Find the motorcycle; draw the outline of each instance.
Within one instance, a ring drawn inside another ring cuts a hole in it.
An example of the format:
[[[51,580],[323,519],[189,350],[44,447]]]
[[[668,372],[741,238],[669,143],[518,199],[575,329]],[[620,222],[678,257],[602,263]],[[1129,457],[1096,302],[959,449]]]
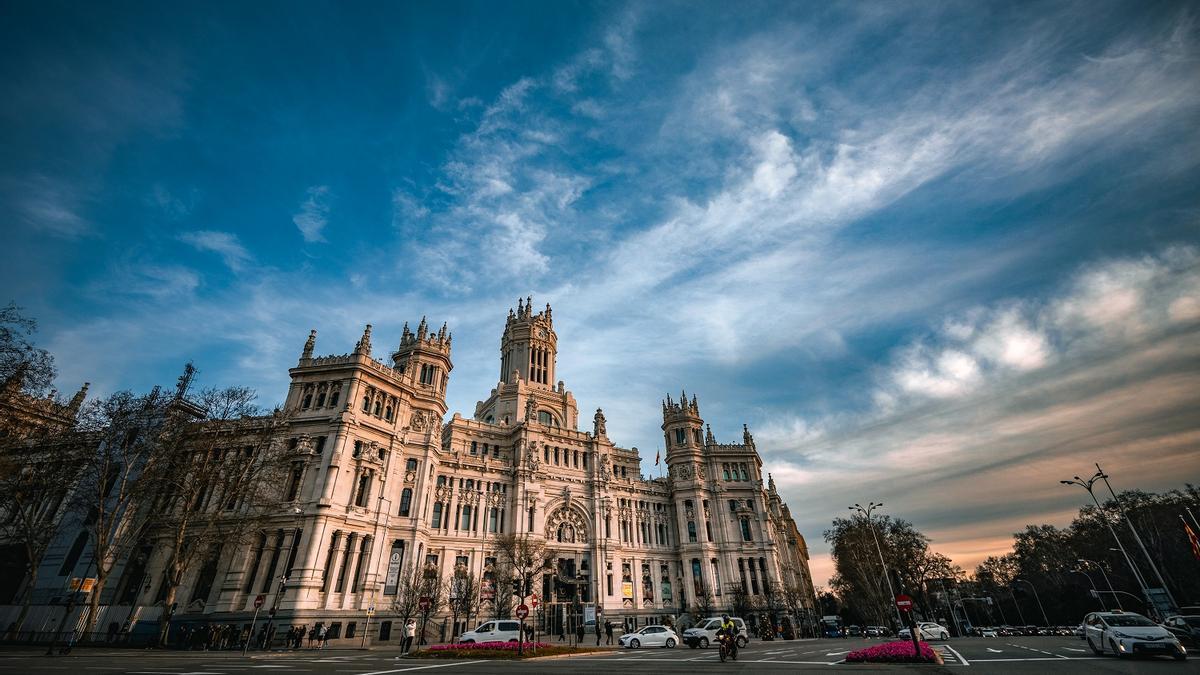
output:
[[[726,635],[722,635],[718,637],[719,645],[719,655],[721,663],[726,661],[727,656],[736,661],[737,657],[737,645],[736,641],[732,636]]]

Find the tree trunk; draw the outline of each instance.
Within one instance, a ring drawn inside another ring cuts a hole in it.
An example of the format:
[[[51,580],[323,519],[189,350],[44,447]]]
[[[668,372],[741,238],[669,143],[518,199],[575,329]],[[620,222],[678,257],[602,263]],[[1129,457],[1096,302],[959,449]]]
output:
[[[12,638],[15,639],[17,634],[22,628],[28,614],[32,601],[33,590],[36,585],[37,575],[37,565],[33,563],[30,567],[28,582],[24,590],[21,610],[18,616],[14,622],[15,626],[13,630]]]
[[[167,646],[169,636],[170,622],[173,616],[171,609],[174,604],[177,593],[178,584],[174,582],[174,575],[168,575],[166,582],[168,586],[162,604],[162,610],[159,628],[158,645],[163,647]]]

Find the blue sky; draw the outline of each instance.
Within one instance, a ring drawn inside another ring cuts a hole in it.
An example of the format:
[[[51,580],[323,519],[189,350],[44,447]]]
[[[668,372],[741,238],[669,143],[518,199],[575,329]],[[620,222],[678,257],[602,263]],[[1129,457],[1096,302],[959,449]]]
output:
[[[602,405],[614,439],[654,456],[661,396],[686,387],[721,441],[748,423],[814,551],[818,582],[829,573],[820,532],[848,502],[878,500],[934,536],[936,547],[970,567],[1027,521],[1065,523],[1082,502],[1056,482],[1105,461],[1121,485],[1163,489],[1200,475],[1200,281],[1198,245],[1200,91],[1195,10],[1184,3],[355,3],[153,4],[7,3],[0,22],[0,215],[4,241],[0,288],[41,322],[40,342],[56,355],[63,391],[90,380],[98,393],[170,382],[190,358],[207,385],[248,384],[275,403],[310,328],[319,330],[318,352],[345,353],[368,322],[380,347],[397,342],[404,321],[448,321],[455,336],[450,408],[468,414],[495,382],[502,320],[519,295],[554,304],[561,375],[586,411]]]

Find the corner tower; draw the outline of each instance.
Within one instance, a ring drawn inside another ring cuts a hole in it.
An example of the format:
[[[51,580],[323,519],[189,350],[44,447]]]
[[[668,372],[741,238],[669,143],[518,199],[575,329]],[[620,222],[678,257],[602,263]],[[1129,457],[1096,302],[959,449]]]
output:
[[[551,308],[548,303],[543,311],[533,315],[531,296],[525,303],[519,299],[516,311],[510,309],[501,343],[501,362],[500,383],[511,384],[514,371],[528,384],[546,388],[554,388],[556,367],[557,337],[553,329]]]
[[[666,459],[669,465],[675,461],[692,461],[699,460],[705,445],[703,431],[703,420],[700,416],[697,400],[694,395],[689,403],[684,390],[679,403],[673,401],[669,395],[663,402],[663,429],[665,436]]]
[[[427,398],[437,401],[440,414],[445,414],[445,393],[449,374],[453,367],[450,358],[452,335],[447,330],[445,323],[437,333],[430,332],[424,316],[415,333],[411,332],[407,323],[404,324],[399,345],[391,356],[395,370],[415,386],[418,394],[425,393]]]

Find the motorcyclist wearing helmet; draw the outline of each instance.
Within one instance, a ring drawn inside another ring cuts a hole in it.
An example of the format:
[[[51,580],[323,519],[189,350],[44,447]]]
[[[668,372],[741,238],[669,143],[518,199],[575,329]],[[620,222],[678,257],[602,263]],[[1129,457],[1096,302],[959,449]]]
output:
[[[736,625],[727,614],[722,616],[722,622],[717,631],[717,636],[726,641],[729,653],[736,658],[738,629]]]

